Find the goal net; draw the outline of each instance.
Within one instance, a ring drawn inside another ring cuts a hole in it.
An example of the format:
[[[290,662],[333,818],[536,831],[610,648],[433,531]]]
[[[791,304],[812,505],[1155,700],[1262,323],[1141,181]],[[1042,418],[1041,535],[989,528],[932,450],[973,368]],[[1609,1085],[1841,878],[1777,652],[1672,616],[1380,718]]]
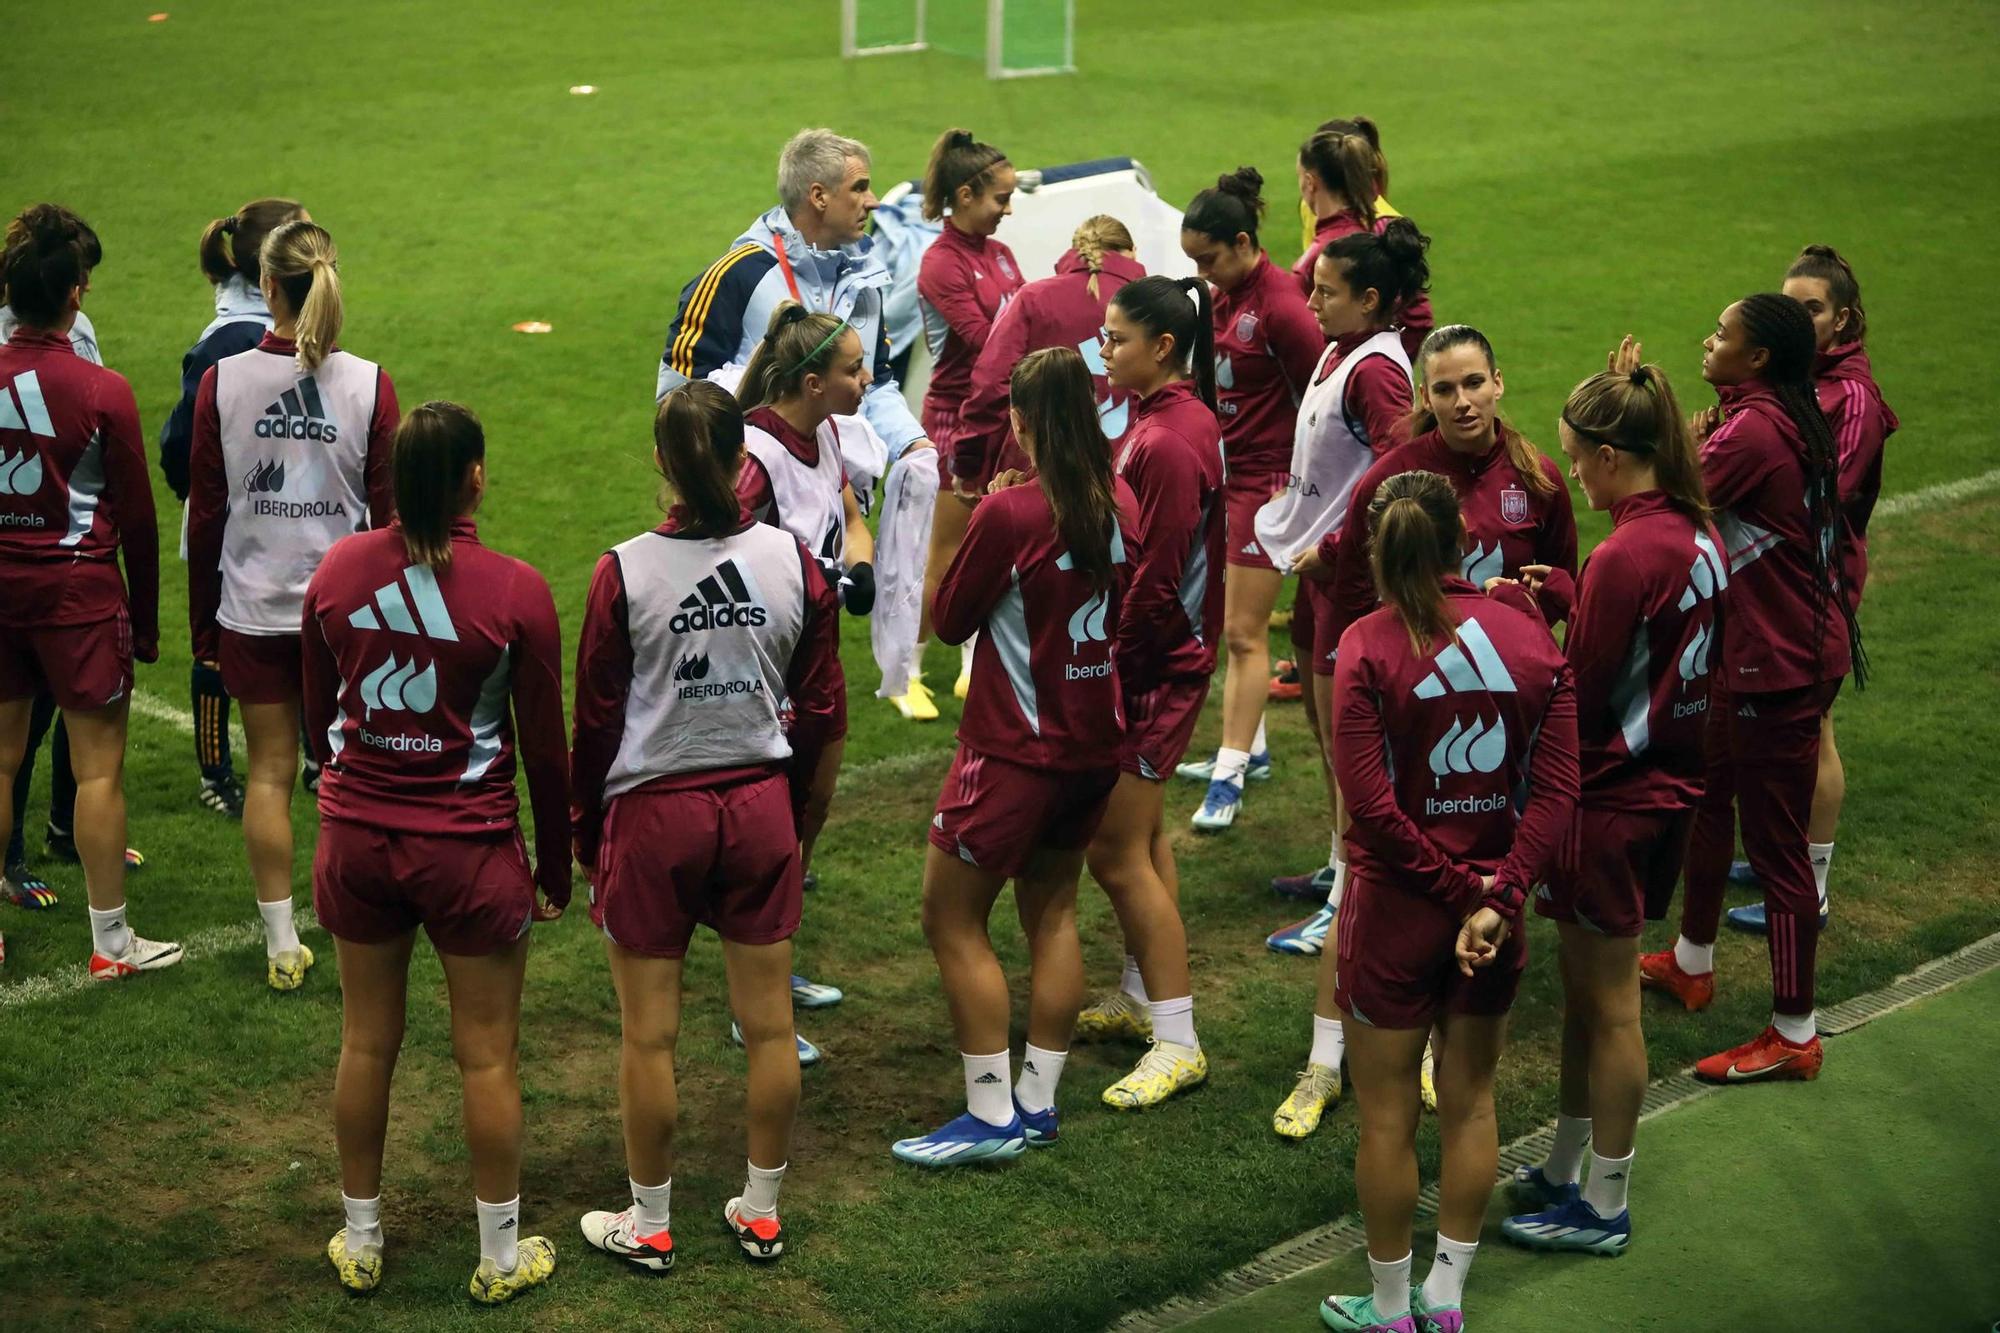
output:
[[[991,79],[1074,72],[1074,0],[842,0],[842,54],[851,57],[931,50],[981,61]]]

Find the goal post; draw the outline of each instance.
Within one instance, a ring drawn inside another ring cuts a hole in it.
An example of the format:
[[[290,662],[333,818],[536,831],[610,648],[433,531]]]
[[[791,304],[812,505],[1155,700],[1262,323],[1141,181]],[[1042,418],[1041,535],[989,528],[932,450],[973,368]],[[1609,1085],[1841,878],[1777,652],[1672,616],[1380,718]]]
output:
[[[842,54],[845,58],[922,51],[937,51],[981,61],[989,78],[1000,79],[1075,72],[1074,38],[1075,0],[842,0],[841,25]]]

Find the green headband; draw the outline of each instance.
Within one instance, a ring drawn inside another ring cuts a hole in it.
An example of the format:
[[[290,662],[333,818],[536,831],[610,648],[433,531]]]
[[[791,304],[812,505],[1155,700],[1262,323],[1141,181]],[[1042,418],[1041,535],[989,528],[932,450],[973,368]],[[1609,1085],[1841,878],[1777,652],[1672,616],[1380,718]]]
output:
[[[834,341],[852,326],[843,319],[812,351],[798,361],[787,373],[796,373],[804,369],[818,358]]]

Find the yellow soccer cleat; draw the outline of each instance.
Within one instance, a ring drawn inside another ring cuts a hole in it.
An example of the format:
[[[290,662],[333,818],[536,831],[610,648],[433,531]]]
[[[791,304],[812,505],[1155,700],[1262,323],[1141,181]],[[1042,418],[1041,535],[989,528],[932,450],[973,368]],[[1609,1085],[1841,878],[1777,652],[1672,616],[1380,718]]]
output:
[[[1148,1008],[1121,989],[1084,1009],[1078,1016],[1073,1039],[1079,1042],[1098,1042],[1119,1040],[1148,1041],[1152,1036],[1152,1024]]]
[[[954,685],[954,697],[964,701],[968,696],[971,680],[971,668],[969,660],[962,670]]]
[[[1101,1100],[1115,1109],[1143,1109],[1161,1104],[1177,1094],[1205,1082],[1208,1075],[1208,1062],[1202,1048],[1155,1040],[1130,1074],[1105,1090]]]
[[[1424,1110],[1436,1113],[1438,1104],[1435,1082],[1434,1055],[1431,1041],[1427,1039],[1420,1066],[1420,1094]]]
[[[382,1246],[373,1244],[362,1246],[359,1251],[350,1251],[347,1244],[348,1230],[343,1226],[329,1241],[326,1249],[327,1257],[334,1267],[341,1285],[353,1293],[369,1293],[379,1285],[382,1271]]]
[[[287,950],[268,960],[267,980],[271,989],[285,993],[297,989],[304,983],[306,971],[314,965],[314,956],[309,947],[302,944],[297,950]]]
[[[473,1300],[486,1305],[498,1305],[547,1280],[555,1270],[555,1254],[553,1244],[546,1237],[534,1236],[521,1239],[518,1245],[517,1264],[512,1270],[502,1271],[489,1259],[482,1259],[469,1284],[469,1293]]]
[[[905,695],[892,696],[889,700],[906,720],[917,721],[936,721],[940,715],[931,692],[919,677],[912,677]]]
[[[1274,1114],[1273,1129],[1281,1136],[1294,1139],[1304,1139],[1316,1131],[1327,1108],[1340,1098],[1342,1084],[1338,1069],[1310,1063],[1301,1074],[1298,1083]]]

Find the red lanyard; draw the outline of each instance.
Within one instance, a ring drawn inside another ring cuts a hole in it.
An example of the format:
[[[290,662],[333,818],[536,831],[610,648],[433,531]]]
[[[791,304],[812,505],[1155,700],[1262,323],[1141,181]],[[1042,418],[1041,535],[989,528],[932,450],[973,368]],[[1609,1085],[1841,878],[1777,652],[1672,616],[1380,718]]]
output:
[[[782,236],[774,230],[773,237],[775,250],[778,262],[793,300],[804,306],[804,302],[789,261],[785,243]]]

